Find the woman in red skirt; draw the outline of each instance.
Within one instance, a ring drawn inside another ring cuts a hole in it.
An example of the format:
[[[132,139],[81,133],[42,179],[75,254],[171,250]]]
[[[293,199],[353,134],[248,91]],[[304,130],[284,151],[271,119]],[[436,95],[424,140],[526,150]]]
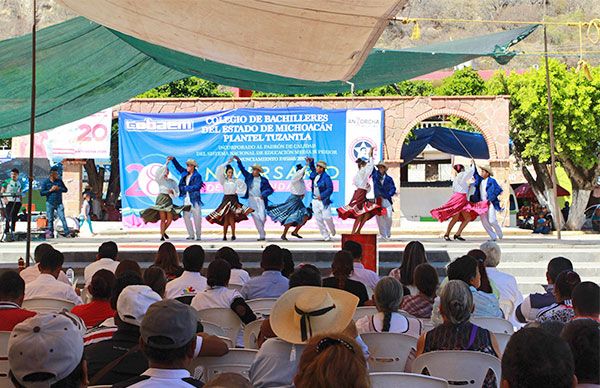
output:
[[[455,224],[459,221],[461,221],[458,231],[454,236],[455,240],[465,241],[461,235],[468,223],[487,211],[487,203],[479,202],[475,204],[468,201],[467,194],[469,190],[470,181],[473,177],[475,169],[474,163],[467,172],[462,164],[457,164],[452,167],[457,174],[453,182],[453,194],[448,202],[438,208],[431,210],[432,216],[442,222],[448,219],[451,219],[444,236],[445,240],[450,241],[450,234]]]
[[[366,197],[370,189],[369,179],[374,169],[373,152],[371,148],[368,160],[360,157],[356,160],[359,170],[354,177],[353,184],[357,187],[349,204],[345,206],[337,208],[338,216],[342,219],[353,218],[355,221],[352,230],[352,234],[360,234],[362,228],[366,222],[374,216],[385,214],[385,209],[380,206],[375,200],[368,200]]]

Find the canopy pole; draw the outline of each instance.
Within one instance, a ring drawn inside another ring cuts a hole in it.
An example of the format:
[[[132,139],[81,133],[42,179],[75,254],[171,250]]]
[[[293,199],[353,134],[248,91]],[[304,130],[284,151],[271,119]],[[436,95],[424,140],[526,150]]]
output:
[[[33,0],[33,14],[32,37],[32,67],[31,100],[30,132],[29,141],[29,173],[27,201],[28,205],[27,212],[27,233],[25,259],[25,264],[27,268],[30,264],[31,242],[32,199],[33,183],[34,178],[33,174],[34,162],[35,122],[36,113],[36,44],[37,10],[37,0]]]
[[[560,209],[558,204],[557,187],[557,181],[555,163],[556,162],[555,155],[555,147],[554,126],[553,117],[552,100],[550,78],[549,67],[547,33],[547,26],[544,24],[544,52],[546,80],[549,123],[549,138],[550,144],[551,166],[550,165],[552,183],[553,185],[552,192],[554,207],[557,214],[553,214],[553,220],[555,220],[555,226],[557,230],[557,239],[561,240],[561,218]]]

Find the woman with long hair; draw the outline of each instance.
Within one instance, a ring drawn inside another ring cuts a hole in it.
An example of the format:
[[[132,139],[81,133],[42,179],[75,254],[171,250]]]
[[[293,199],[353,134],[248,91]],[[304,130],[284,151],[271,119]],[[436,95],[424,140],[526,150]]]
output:
[[[350,252],[341,250],[336,253],[333,259],[331,267],[333,276],[325,279],[323,279],[323,287],[327,287],[341,289],[356,295],[359,299],[359,306],[363,306],[368,299],[368,294],[365,285],[361,282],[349,279],[354,269],[353,264],[353,258]]]
[[[231,241],[236,240],[235,229],[235,223],[248,219],[247,215],[254,211],[253,209],[241,204],[238,198],[238,194],[243,194],[246,190],[246,185],[244,180],[235,178],[233,167],[229,164],[235,159],[231,156],[227,162],[219,166],[216,171],[216,175],[219,182],[223,187],[224,198],[218,208],[206,217],[207,221],[214,224],[218,224],[223,226],[223,241],[227,241],[227,233],[229,228],[231,228]]]
[[[389,276],[396,278],[408,291],[407,295],[415,295],[418,291],[414,281],[414,274],[415,268],[419,265],[427,262],[425,249],[422,243],[418,241],[410,241],[404,249],[402,257],[402,262],[399,268],[396,268],[390,271]]]
[[[183,269],[180,262],[175,246],[171,242],[166,242],[161,244],[158,250],[153,266],[161,268],[165,273],[168,280],[171,280],[178,277],[183,273]]]
[[[161,268],[157,266],[152,266],[144,271],[143,278],[144,284],[151,288],[155,292],[164,299],[165,297],[166,286],[168,281],[165,271]]]
[[[581,282],[580,276],[575,272],[571,270],[562,271],[556,278],[553,291],[556,302],[539,312],[536,319],[537,322],[558,321],[566,323],[571,321],[575,315],[575,313],[571,297],[573,289]]]
[[[485,264],[487,256],[482,250],[478,249],[473,249],[466,254],[476,259],[478,264],[478,269],[480,273],[480,286],[477,290],[485,292],[489,294],[494,294],[499,298],[499,292],[492,284],[488,276]]]
[[[219,260],[219,259],[227,261],[230,265],[231,269],[231,274],[229,284],[241,286],[245,285],[250,279],[248,272],[244,270],[239,256],[237,252],[231,247],[225,246],[216,251],[215,255],[214,260]]]

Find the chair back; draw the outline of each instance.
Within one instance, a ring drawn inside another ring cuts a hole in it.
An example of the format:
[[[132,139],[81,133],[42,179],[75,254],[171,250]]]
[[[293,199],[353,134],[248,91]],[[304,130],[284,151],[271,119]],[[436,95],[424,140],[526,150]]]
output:
[[[368,361],[369,367],[369,371],[374,372],[393,372],[404,371],[406,363],[410,354],[411,350],[416,350],[417,338],[403,334],[382,332],[384,333],[367,333],[361,334],[361,337],[368,347],[370,355]]]
[[[484,381],[488,370],[492,370],[495,374],[496,380],[499,384],[501,377],[501,363],[499,359],[489,354],[475,351],[456,351],[435,351],[422,354],[413,361],[412,368],[413,373],[422,373],[424,369],[428,369],[429,375],[441,378],[447,380],[449,385],[460,385],[464,387],[482,387]]]
[[[242,285],[234,284],[228,284],[228,287],[227,288],[234,290],[241,291],[242,287],[243,287]]]
[[[391,387],[398,388],[448,388],[448,384],[446,380],[440,378],[411,373],[393,372],[373,372],[369,374],[372,388],[387,388]]]
[[[222,339],[220,340],[224,341],[228,348],[229,349],[235,348],[235,343],[231,341],[231,339],[227,337],[223,336],[217,336],[217,338]]]
[[[22,308],[27,310],[34,311],[38,313],[50,313],[59,312],[65,310],[69,311],[76,305],[70,301],[66,300],[47,298],[32,298],[30,299],[26,299],[22,304]]]
[[[374,306],[360,306],[362,307],[357,307],[354,314],[353,319],[356,323],[359,319],[365,316],[370,316],[375,314],[378,312],[376,307]]]
[[[514,311],[514,304],[512,300],[504,299],[500,299],[499,303],[500,307],[500,308],[504,314],[505,319],[509,319],[512,315]]]
[[[206,321],[202,321],[201,323],[203,327],[203,332],[211,335],[218,336],[225,336],[225,333],[223,329],[217,324],[210,322]]]
[[[509,341],[511,337],[511,334],[501,333],[494,333],[495,336],[497,340],[500,352],[503,354]]]
[[[243,336],[244,344],[244,349],[259,349],[257,342],[261,326],[264,320],[262,319],[257,319],[244,327],[244,338]]]
[[[248,305],[257,316],[257,317],[262,318],[270,316],[271,312],[273,306],[277,300],[277,298],[258,298],[254,299],[248,300],[246,302]]]
[[[502,318],[490,317],[471,317],[470,322],[478,326],[488,330],[493,333],[498,333],[511,334],[514,332],[514,328],[511,322]]]
[[[228,353],[222,356],[216,357],[198,357],[193,360],[189,368],[190,373],[196,378],[199,378],[205,382],[208,381],[218,374],[228,372],[240,374],[249,379],[249,371],[251,366],[258,351],[250,349],[230,349]]]
[[[8,376],[9,368],[10,370],[8,359],[8,343],[10,336],[10,332],[6,331],[2,331],[0,334],[0,387],[14,387],[10,380]]]
[[[81,291],[81,295],[80,296],[84,304],[90,303],[92,301],[92,297],[90,293],[87,288],[88,287],[84,287]]]
[[[430,319],[420,319],[420,320],[422,324],[422,333],[425,333],[431,330],[435,327],[433,323]]]
[[[242,327],[242,323],[239,317],[229,308],[211,308],[198,311],[198,317],[201,323],[208,322],[217,325],[222,329],[223,333],[222,335],[231,339],[233,343],[236,343],[236,339]]]

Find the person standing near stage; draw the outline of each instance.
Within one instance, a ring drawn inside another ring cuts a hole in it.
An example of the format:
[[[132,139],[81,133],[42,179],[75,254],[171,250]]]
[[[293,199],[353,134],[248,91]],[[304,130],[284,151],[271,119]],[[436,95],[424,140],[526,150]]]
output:
[[[54,238],[54,212],[56,211],[57,215],[63,226],[63,234],[66,238],[70,236],[70,231],[68,227],[64,212],[64,207],[62,199],[62,194],[68,191],[64,183],[58,174],[58,167],[54,166],[50,170],[49,178],[43,181],[41,185],[40,194],[46,197],[46,211],[48,219],[48,230],[50,234],[50,238]]]
[[[266,240],[264,224],[266,219],[266,207],[268,203],[268,196],[272,194],[274,191],[269,182],[268,179],[261,175],[264,172],[262,168],[259,164],[252,165],[252,173],[247,171],[239,157],[234,156],[240,170],[243,175],[246,186],[246,192],[242,198],[244,199],[248,199],[248,206],[254,210],[252,216],[259,235],[258,241],[262,241]]]
[[[190,205],[190,211],[184,211],[183,216],[188,235],[187,240],[201,240],[201,223],[202,225],[201,208],[202,204],[201,197],[201,190],[204,186],[201,174],[197,170],[197,162],[193,159],[187,159],[185,168],[179,163],[175,157],[171,156],[169,158],[172,162],[175,168],[181,176],[178,187],[179,189],[179,197],[183,199],[185,205]]]
[[[298,233],[301,228],[312,216],[312,210],[304,205],[303,200],[306,190],[304,182],[304,176],[308,165],[297,164],[295,173],[291,180],[290,187],[290,196],[281,204],[271,206],[267,206],[267,213],[274,222],[279,222],[284,226],[284,230],[281,239],[287,241],[287,232],[293,225],[295,228],[291,235],[298,238],[302,238]]]
[[[310,176],[312,183],[312,200],[311,204],[319,229],[324,241],[331,241],[331,237],[335,236],[336,232],[330,209],[331,201],[330,197],[333,192],[333,183],[326,171],[328,165],[323,161],[318,161],[315,167],[314,159],[307,157],[306,160],[311,171]]]
[[[14,233],[19,211],[21,207],[22,185],[18,178],[19,176],[19,170],[15,168],[10,171],[10,178],[7,179],[2,183],[0,191],[3,195],[3,198],[6,218],[6,222],[4,231],[5,235],[5,241],[9,242],[14,240]]]
[[[392,178],[387,173],[388,167],[382,162],[381,162],[375,166],[372,174],[374,193],[377,204],[381,206],[386,211],[382,214],[377,216],[376,218],[380,234],[383,240],[388,240],[391,238],[392,218],[392,198],[396,192],[396,187]]]
[[[499,197],[504,191],[493,177],[493,172],[489,165],[480,165],[481,173],[480,175],[475,167],[474,173],[475,183],[474,181],[475,191],[473,199],[477,206],[483,206],[487,205],[487,211],[484,213],[480,213],[480,218],[483,226],[492,241],[503,238],[502,230],[497,220],[496,211],[502,211],[500,204]]]

